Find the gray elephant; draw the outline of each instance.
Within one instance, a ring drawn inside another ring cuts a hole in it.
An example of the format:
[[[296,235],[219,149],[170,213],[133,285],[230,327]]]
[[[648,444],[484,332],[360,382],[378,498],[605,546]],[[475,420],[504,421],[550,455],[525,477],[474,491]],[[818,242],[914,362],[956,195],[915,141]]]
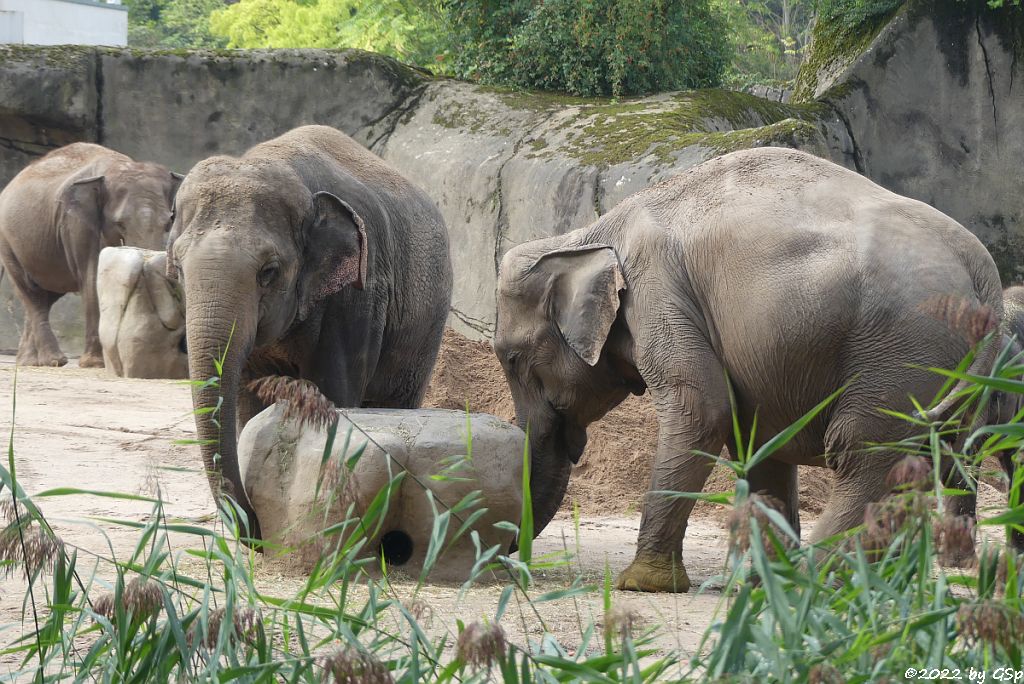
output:
[[[586,428],[631,393],[650,392],[659,420],[658,444],[634,561],[617,579],[619,589],[684,592],[691,586],[680,553],[693,499],[659,495],[660,491],[699,492],[712,468],[712,459],[730,441],[733,399],[741,425],[750,427],[757,415],[757,444],[780,432],[838,389],[847,389],[778,452],[749,472],[751,488],[777,497],[798,530],[797,465],[828,466],[835,471],[834,491],[812,536],[817,541],[862,523],[865,505],[887,493],[885,478],[896,453],[865,449],[865,445],[907,437],[915,428],[877,411],[883,407],[912,411],[908,395],[930,400],[943,382],[923,367],[954,367],[968,351],[971,343],[933,312],[945,297],[961,298],[987,314],[993,328],[1003,309],[999,276],[989,253],[968,230],[926,204],[895,195],[854,172],[794,149],[763,148],[724,155],[632,196],[585,229],[520,245],[506,253],[500,266],[495,350],[510,384],[519,424],[528,430],[533,448],[531,482],[536,530],[542,529],[559,508],[571,469],[586,445]],[[975,370],[991,368],[994,344],[976,357]]]
[[[1004,289],[1003,296],[1004,316],[1001,331],[1005,363],[1017,366],[1024,365],[1024,286],[1015,286]],[[1014,394],[997,391],[992,394],[989,407],[989,424],[997,425],[1011,423],[1024,406],[1024,394]],[[1011,489],[1009,493],[1012,498],[1012,488],[1017,462],[1023,452],[1002,451],[998,455],[1000,463],[1007,476]],[[976,497],[972,495],[961,498],[956,507],[958,513],[974,515],[976,511]],[[1010,541],[1017,550],[1024,551],[1024,533],[1018,530],[1013,530],[1010,536]],[[953,482],[953,486],[964,486],[961,482]]]
[[[239,477],[236,432],[264,406],[245,387],[247,381],[268,374],[309,379],[338,407],[416,408],[422,399],[439,347],[450,304],[452,279],[447,230],[438,209],[428,197],[381,160],[344,134],[326,126],[305,126],[253,147],[239,158],[217,156],[196,164],[179,189],[169,247],[168,273],[181,281],[185,297],[187,341],[191,379],[204,381],[218,374],[216,365],[223,359],[220,386],[198,385],[193,395],[203,459],[215,497],[225,488],[247,514],[252,538],[260,538],[259,524]]]
[[[85,313],[85,347],[78,364],[83,367],[102,367],[104,363],[98,333],[99,312],[95,283],[99,253],[104,247],[124,244],[157,250],[163,248],[171,222],[171,205],[181,177],[159,164],[133,161],[130,157],[92,143],[75,143],[53,151],[26,167],[0,192],[0,258],[25,309],[24,327],[18,347],[17,364],[29,366],[63,366],[67,361],[48,322],[51,306],[67,292],[81,292]]]

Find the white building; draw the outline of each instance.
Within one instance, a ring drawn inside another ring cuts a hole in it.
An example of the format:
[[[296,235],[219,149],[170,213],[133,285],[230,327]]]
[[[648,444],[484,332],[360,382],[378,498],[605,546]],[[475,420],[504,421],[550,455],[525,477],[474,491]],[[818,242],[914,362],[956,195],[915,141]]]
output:
[[[67,44],[122,46],[127,45],[128,15],[127,8],[121,5],[119,0],[110,3],[99,0],[0,0],[0,44],[25,44],[44,45]]]

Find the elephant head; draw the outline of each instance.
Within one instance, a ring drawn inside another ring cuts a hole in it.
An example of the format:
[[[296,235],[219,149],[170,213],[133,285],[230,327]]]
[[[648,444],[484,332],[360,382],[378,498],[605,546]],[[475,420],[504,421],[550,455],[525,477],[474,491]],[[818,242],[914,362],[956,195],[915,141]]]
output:
[[[65,220],[79,220],[91,226],[99,225],[103,246],[127,245],[153,250],[164,250],[171,224],[173,199],[183,177],[156,163],[127,161],[110,165],[99,175],[90,175],[72,180],[62,194],[62,203],[66,213]]]
[[[288,165],[263,160],[216,157],[200,163],[188,174],[179,190],[168,252],[168,276],[180,282],[185,299],[187,342],[197,430],[207,474],[216,499],[225,487],[249,517],[251,537],[259,537],[259,526],[241,481],[236,452],[236,409],[241,379],[252,350],[274,344],[307,318],[323,300],[349,284],[361,289],[367,270],[367,239],[362,219],[348,202],[329,192],[309,189]],[[219,375],[219,383],[206,382]]]
[[[627,283],[616,252],[606,244],[568,245],[563,237],[522,244],[505,255],[499,273],[495,350],[511,389],[519,426],[528,432],[531,449],[531,486],[535,531],[539,532],[551,520],[563,500],[571,468],[580,458],[587,443],[586,428],[633,392],[640,395],[647,389],[631,361],[631,337],[619,310]]]

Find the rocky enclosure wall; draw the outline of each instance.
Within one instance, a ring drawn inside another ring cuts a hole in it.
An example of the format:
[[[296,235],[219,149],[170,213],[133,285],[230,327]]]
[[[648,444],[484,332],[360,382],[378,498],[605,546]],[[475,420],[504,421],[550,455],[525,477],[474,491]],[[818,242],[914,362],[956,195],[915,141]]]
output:
[[[695,91],[617,102],[502,91],[431,77],[394,61],[358,51],[299,50],[186,53],[57,47],[0,49],[0,185],[45,150],[76,140],[96,141],[136,157],[158,161],[181,173],[211,154],[234,154],[298,125],[321,122],[344,130],[393,164],[435,198],[449,225],[456,278],[450,325],[477,339],[493,334],[496,265],[510,245],[584,226],[630,193],[715,155],[751,146],[780,145],[805,149],[857,170],[897,192],[929,202],[968,226],[992,249],[1007,280],[1019,277],[1024,259],[1024,195],[1019,188],[1024,155],[1024,97],[1015,81],[1019,45],[1008,38],[1003,15],[952,0],[938,3],[915,2],[843,59],[815,59],[802,82],[803,102],[788,104],[728,91]],[[6,283],[0,291],[0,348],[16,346],[17,331]],[[77,302],[59,302],[54,329],[74,328]]]

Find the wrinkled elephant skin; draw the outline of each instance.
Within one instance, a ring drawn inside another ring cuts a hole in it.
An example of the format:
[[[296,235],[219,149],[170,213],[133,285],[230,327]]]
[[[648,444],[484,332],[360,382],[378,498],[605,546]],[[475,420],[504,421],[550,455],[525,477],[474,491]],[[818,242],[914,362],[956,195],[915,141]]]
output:
[[[450,304],[452,278],[446,225],[433,202],[392,168],[343,133],[325,126],[304,126],[252,148],[240,157],[215,156],[197,164],[184,180],[178,194],[168,250],[168,274],[181,282],[185,298],[190,376],[194,383],[194,406],[203,459],[215,497],[222,491],[234,498],[249,519],[249,537],[260,537],[259,522],[242,486],[236,454],[236,432],[265,405],[246,388],[252,379],[275,374],[308,380],[338,407],[415,408],[421,402],[439,347]],[[219,384],[205,382],[219,374]]]
[[[571,465],[582,454],[587,427],[630,393],[650,392],[659,420],[658,443],[634,561],[617,579],[620,589],[685,592],[691,586],[682,560],[682,542],[694,500],[656,492],[700,492],[712,468],[712,458],[731,440],[733,404],[745,431],[757,420],[756,446],[791,425],[829,395],[847,387],[791,441],[748,473],[751,490],[777,497],[790,524],[798,531],[797,465],[829,466],[835,470],[835,489],[811,537],[819,541],[863,522],[865,505],[887,493],[886,475],[897,453],[862,447],[902,439],[915,429],[908,423],[879,413],[880,407],[911,412],[910,396],[929,402],[943,382],[925,367],[956,367],[974,342],[941,314],[951,301],[978,315],[989,331],[1002,315],[1002,292],[996,267],[982,244],[961,225],[923,203],[895,195],[854,172],[799,151],[763,148],[724,155],[630,197],[585,229],[516,246],[505,255],[500,268],[495,349],[510,383],[518,421],[532,443],[531,486],[538,531],[560,505]],[[990,344],[976,357],[972,373],[991,369],[996,345]]]

